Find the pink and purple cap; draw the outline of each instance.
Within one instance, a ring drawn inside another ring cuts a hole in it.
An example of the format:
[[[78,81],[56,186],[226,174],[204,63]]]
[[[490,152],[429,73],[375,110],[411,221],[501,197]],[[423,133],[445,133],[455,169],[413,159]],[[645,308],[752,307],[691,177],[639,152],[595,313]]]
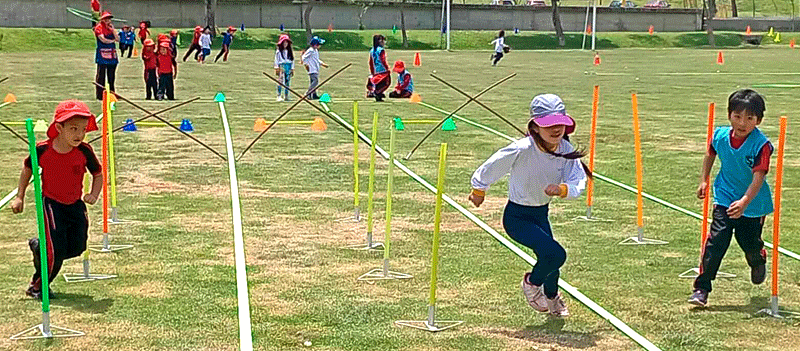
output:
[[[554,94],[541,94],[534,97],[530,105],[530,115],[531,119],[528,121],[533,121],[538,127],[549,127],[557,125],[565,125],[565,135],[571,134],[575,128],[575,124],[574,119],[567,114],[565,108],[564,104],[560,97]]]

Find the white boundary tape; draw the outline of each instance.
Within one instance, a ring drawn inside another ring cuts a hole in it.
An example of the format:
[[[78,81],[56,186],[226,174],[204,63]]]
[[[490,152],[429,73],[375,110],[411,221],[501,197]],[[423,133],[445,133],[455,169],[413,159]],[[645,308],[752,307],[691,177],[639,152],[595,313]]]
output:
[[[642,196],[657,203],[700,220],[702,220],[702,215],[686,209],[649,194],[644,192],[643,191]],[[511,141],[515,141],[516,139],[493,129],[463,118],[457,115],[453,115],[453,117],[467,123],[490,132]],[[634,193],[637,193],[637,189],[607,177],[595,172],[593,175],[599,179]],[[779,246],[778,251],[783,254],[800,261],[800,254],[795,253]],[[421,102],[419,103],[424,106],[444,114],[448,114],[450,113],[427,103]],[[765,246],[773,249],[773,244],[769,242],[765,241]],[[706,221],[711,222],[710,218]]]
[[[572,286],[563,280],[559,279],[558,285],[565,291],[604,319],[608,320],[611,324],[647,350],[655,351],[660,349],[627,325],[583,294],[576,288]],[[535,265],[536,260],[500,234],[479,218],[459,204],[447,195],[443,195],[443,200],[460,212],[510,250],[531,265]],[[414,179],[431,192],[436,193],[436,188],[431,184],[412,171],[397,159],[393,162],[397,167]],[[336,119],[344,125],[352,132],[354,127],[329,109],[325,103],[320,103],[323,107],[332,117]],[[372,146],[372,140],[359,131],[359,138],[370,146]],[[375,150],[385,159],[389,158],[388,153],[380,147],[376,145]]]
[[[248,287],[246,272],[246,262],[244,253],[244,249],[241,210],[241,205],[239,196],[238,179],[235,166],[235,155],[233,151],[230,129],[227,116],[223,102],[219,102],[219,106],[226,140],[227,154],[231,191],[232,215],[235,250],[235,265],[237,285],[238,303],[239,331],[240,346],[239,350],[244,351],[249,351],[253,350]]]

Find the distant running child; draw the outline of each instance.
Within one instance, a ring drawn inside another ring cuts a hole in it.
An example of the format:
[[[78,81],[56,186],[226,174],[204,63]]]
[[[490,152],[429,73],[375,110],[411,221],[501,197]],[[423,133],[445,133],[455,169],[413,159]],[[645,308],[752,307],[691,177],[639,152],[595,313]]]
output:
[[[150,27],[150,21],[141,21],[139,24],[139,30],[137,35],[142,45],[144,45],[144,41],[150,37],[150,33],[149,29]]]
[[[387,39],[382,35],[376,33],[373,37],[373,46],[369,53],[370,55],[369,62],[371,75],[368,79],[367,86],[367,97],[374,97],[377,102],[381,102],[385,97],[384,92],[388,89],[391,84],[391,76],[388,65],[384,48]]]
[[[198,57],[202,50],[199,41],[203,30],[201,26],[196,26],[194,30],[192,42],[189,49],[184,56],[183,61],[185,62],[190,55],[195,52],[194,58],[197,62]]]
[[[705,306],[708,302],[708,295],[712,290],[712,285],[733,235],[745,254],[745,258],[751,269],[751,283],[760,285],[766,278],[766,251],[761,237],[765,216],[773,212],[773,204],[770,190],[765,180],[773,147],[769,140],[757,127],[762,121],[766,109],[763,97],[753,90],[743,88],[730,95],[728,101],[728,118],[731,126],[719,127],[714,131],[713,138],[704,158],[697,197],[702,199],[710,195],[706,179],[710,175],[715,158],[719,157],[721,165],[713,186],[714,205],[713,212],[713,219],[703,253],[699,276],[694,281],[694,291],[688,301],[692,305]]]
[[[144,45],[141,56],[144,63],[144,77],[146,88],[146,100],[150,100],[154,97],[157,97],[158,82],[157,73],[157,68],[158,68],[156,48],[155,42],[151,39],[146,39]]]
[[[220,52],[215,59],[215,64],[224,54],[223,62],[227,62],[229,51],[230,53],[230,46],[232,42],[233,37],[236,31],[236,28],[229,26],[226,32],[223,33],[223,39],[222,48]]]
[[[499,61],[503,58],[504,52],[508,52],[508,47],[504,43],[504,34],[505,34],[504,30],[500,30],[497,38],[490,43],[491,44],[495,45],[495,51],[492,56],[490,60],[494,60],[492,66],[496,66]]]
[[[211,46],[212,40],[211,35],[210,28],[206,28],[201,36],[199,41],[202,51],[198,61],[201,63],[205,63],[205,59],[211,55]]]
[[[120,57],[124,57],[126,49],[128,52],[128,58],[130,58],[133,52],[135,41],[135,34],[132,27],[124,25],[122,30],[119,32],[120,42],[120,50],[121,52]]]
[[[274,63],[275,74],[286,87],[290,87],[291,78],[294,73],[294,58],[292,48],[292,42],[288,35],[282,34],[279,38],[276,48]],[[288,89],[284,89],[278,84],[276,101],[290,101],[290,93]],[[282,97],[282,91],[286,91]]]
[[[302,55],[301,59],[309,75],[310,83],[306,94],[309,98],[307,99],[316,100],[320,98],[316,93],[316,88],[319,82],[319,72],[320,66],[327,68],[329,66],[319,58],[319,49],[322,44],[324,44],[324,40],[314,36],[309,44],[309,48]]]
[[[414,86],[413,85],[413,80],[411,75],[406,69],[403,61],[399,60],[394,63],[393,71],[398,73],[398,82],[393,91],[389,95],[390,98],[410,98],[413,93]]]
[[[101,8],[101,6],[98,0],[91,0],[90,4],[92,12],[92,28],[94,28],[100,20]]]
[[[577,198],[584,189],[590,170],[578,160],[585,155],[574,148],[565,137],[575,130],[575,122],[566,112],[562,100],[552,93],[535,96],[530,105],[530,118],[527,124],[529,135],[499,150],[474,172],[471,182],[473,190],[468,199],[476,206],[480,206],[490,185],[509,173],[509,199],[503,215],[503,227],[512,239],[533,250],[538,260],[530,273],[525,273],[521,283],[522,291],[529,305],[540,312],[548,312],[551,316],[562,317],[568,316],[569,312],[558,290],[559,270],[566,260],[566,251],[554,238],[548,217],[548,206],[552,197]]]
[[[43,198],[49,283],[53,282],[58,275],[64,260],[80,256],[86,249],[89,221],[88,223],[86,204],[95,204],[102,188],[101,166],[90,145],[83,141],[86,133],[98,130],[94,116],[85,103],[75,100],[66,100],[59,104],[47,131],[48,140],[38,143],[36,149],[41,175],[42,194]],[[28,240],[29,247],[32,253],[35,272],[26,292],[27,296],[42,299],[42,289],[40,243],[38,237]],[[11,204],[12,213],[23,213],[25,194],[34,170],[30,157],[25,159],[19,181],[18,192]],[[93,175],[91,190],[88,194],[83,194],[83,177],[87,170]],[[52,289],[49,295],[53,299]]]

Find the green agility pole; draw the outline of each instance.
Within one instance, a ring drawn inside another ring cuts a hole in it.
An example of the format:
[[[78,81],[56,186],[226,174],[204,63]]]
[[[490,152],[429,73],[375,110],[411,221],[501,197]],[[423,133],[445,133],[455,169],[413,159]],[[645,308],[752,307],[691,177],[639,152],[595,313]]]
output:
[[[42,324],[35,326],[15,335],[11,337],[12,340],[78,336],[84,335],[84,333],[50,325],[49,271],[47,245],[47,236],[45,226],[41,181],[36,143],[33,120],[29,118],[26,122],[29,150],[32,169],[38,232],[40,261],[40,271],[42,302]],[[54,329],[65,334],[53,334]]]
[[[368,199],[367,222],[366,245],[360,244],[348,246],[349,249],[364,250],[373,250],[383,248],[383,243],[377,242],[373,242],[374,193],[376,155],[375,144],[371,145],[368,187]],[[378,114],[376,110],[373,115],[372,128],[372,140],[377,139],[378,129]],[[358,133],[355,133],[355,138],[358,138]]]

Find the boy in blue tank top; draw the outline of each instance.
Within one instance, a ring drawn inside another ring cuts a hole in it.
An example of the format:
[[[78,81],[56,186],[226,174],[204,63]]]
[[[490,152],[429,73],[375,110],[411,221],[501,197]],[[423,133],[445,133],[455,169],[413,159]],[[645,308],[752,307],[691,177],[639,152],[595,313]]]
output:
[[[715,278],[723,258],[733,236],[745,254],[746,260],[751,269],[751,280],[753,284],[761,284],[766,278],[766,253],[761,237],[765,216],[774,211],[770,190],[765,180],[773,147],[767,138],[756,126],[761,123],[765,109],[765,102],[757,92],[749,89],[743,89],[733,93],[728,99],[728,118],[731,126],[720,127],[716,129],[704,160],[700,182],[697,192],[698,198],[702,199],[709,195],[706,181],[711,171],[715,158],[719,157],[721,166],[713,186],[714,201],[713,218],[708,237],[703,250],[700,274],[694,282],[694,291],[688,302],[698,306],[706,306],[708,294],[712,289],[711,283]]]

